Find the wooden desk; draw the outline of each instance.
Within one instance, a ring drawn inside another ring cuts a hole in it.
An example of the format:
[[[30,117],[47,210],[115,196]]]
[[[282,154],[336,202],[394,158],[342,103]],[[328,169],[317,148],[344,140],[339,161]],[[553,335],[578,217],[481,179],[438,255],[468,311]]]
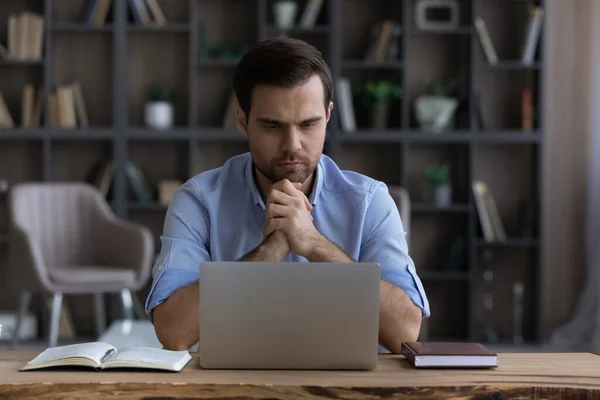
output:
[[[463,398],[473,396],[491,394],[493,398],[600,398],[600,357],[590,354],[500,354],[498,368],[493,370],[417,370],[412,368],[402,356],[381,355],[377,370],[367,372],[351,371],[220,371],[199,369],[196,355],[181,373],[138,372],[108,372],[61,370],[17,372],[18,368],[39,353],[0,351],[0,399],[11,398],[44,400],[48,399],[69,398],[135,399],[140,398],[227,398],[242,397],[265,398],[311,398],[336,399],[391,398],[405,396],[436,398]]]

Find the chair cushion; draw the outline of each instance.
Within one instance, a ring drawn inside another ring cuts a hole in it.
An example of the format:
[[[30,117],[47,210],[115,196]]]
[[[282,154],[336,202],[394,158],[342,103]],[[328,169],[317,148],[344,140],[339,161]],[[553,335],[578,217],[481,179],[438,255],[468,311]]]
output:
[[[125,286],[134,282],[136,276],[135,271],[131,269],[99,266],[55,266],[48,269],[51,279],[58,284],[66,285],[71,284],[96,284],[121,283]]]

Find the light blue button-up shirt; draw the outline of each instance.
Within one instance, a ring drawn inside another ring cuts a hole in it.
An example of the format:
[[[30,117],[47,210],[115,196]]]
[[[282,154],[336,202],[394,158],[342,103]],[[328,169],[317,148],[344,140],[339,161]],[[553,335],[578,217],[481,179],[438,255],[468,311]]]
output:
[[[264,238],[263,234],[265,205],[254,181],[252,158],[248,152],[228,160],[222,167],[196,175],[181,186],[176,193],[166,213],[163,233],[161,237],[162,247],[152,271],[153,282],[145,307],[150,319],[152,310],[164,301],[177,289],[201,279],[200,264],[205,261],[233,261],[240,258],[260,244]],[[425,317],[430,315],[429,303],[413,262],[409,255],[403,227],[397,208],[384,183],[354,172],[340,170],[331,158],[322,155],[316,171],[315,183],[309,199],[313,207],[311,213],[314,225],[320,233],[340,247],[355,260],[362,262],[373,262],[381,265],[381,278],[404,290],[416,305],[421,308]],[[309,262],[306,258],[290,252],[284,261],[295,262]]]

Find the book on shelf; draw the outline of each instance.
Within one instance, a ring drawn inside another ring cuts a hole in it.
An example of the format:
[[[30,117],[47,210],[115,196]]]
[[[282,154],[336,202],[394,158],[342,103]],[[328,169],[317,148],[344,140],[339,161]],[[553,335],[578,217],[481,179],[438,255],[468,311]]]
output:
[[[539,42],[542,29],[544,13],[544,9],[539,6],[532,6],[530,9],[530,13],[522,52],[521,61],[525,64],[531,64],[534,62],[536,50]]]
[[[521,130],[524,132],[531,132],[533,129],[534,114],[533,105],[533,96],[531,88],[526,88],[522,90],[521,99]]]
[[[14,126],[14,121],[1,93],[0,94],[0,127],[9,128],[13,128]]]
[[[86,367],[98,371],[115,368],[127,368],[157,370],[180,372],[190,360],[191,356],[187,350],[181,351],[174,351],[150,347],[133,347],[118,349],[111,344],[100,342],[88,342],[47,348],[34,358],[21,367],[18,371],[26,371],[56,367]]]
[[[87,24],[91,26],[102,26],[105,24],[109,14],[109,12],[113,3],[113,0],[88,0],[83,9],[80,20],[82,23]]]
[[[111,195],[112,185],[115,173],[114,160],[111,160],[99,162],[93,165],[88,173],[86,181],[96,187],[105,199],[109,199]]]
[[[490,65],[497,65],[498,61],[498,57],[487,28],[485,21],[480,17],[476,17],[475,22],[475,27],[482,47],[487,60]]]
[[[496,241],[503,242],[507,240],[506,234],[494,199],[490,189],[488,188],[487,184],[480,180],[474,180],[472,183],[472,188],[478,215],[484,239],[487,242],[492,242]]]
[[[163,11],[157,0],[127,0],[133,21],[137,25],[143,26],[154,25],[166,25],[167,21]]]
[[[4,59],[22,61],[38,61],[42,59],[42,55],[44,31],[44,18],[41,14],[33,12],[26,11],[19,14],[12,14],[8,16],[7,31],[7,45],[0,53]]]
[[[400,46],[401,28],[400,24],[392,20],[385,20],[374,24],[371,34],[371,40],[365,56],[365,61],[383,62],[385,61],[394,60],[398,58]]]
[[[138,165],[132,161],[127,161],[125,164],[125,171],[129,184],[130,195],[129,197],[142,204],[148,204],[154,202],[157,198],[157,185],[153,182],[145,171]]]
[[[58,86],[48,97],[50,113],[49,119],[51,126],[62,128],[75,128],[80,127],[85,128],[89,126],[89,120],[85,101],[81,85],[77,80],[71,83]]]
[[[308,1],[305,7],[302,15],[300,19],[299,26],[303,28],[310,28],[314,27],[323,5],[324,0],[308,0]]]
[[[355,113],[353,105],[353,100],[350,78],[342,77],[336,81],[336,88],[339,105],[340,121],[343,132],[355,132],[356,130]]]

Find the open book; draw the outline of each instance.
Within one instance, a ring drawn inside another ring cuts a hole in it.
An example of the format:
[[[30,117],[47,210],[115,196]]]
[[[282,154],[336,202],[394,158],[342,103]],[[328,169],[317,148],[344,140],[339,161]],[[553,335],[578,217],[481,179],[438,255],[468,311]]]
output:
[[[73,366],[90,367],[99,370],[111,368],[136,368],[172,371],[178,372],[190,361],[191,357],[188,351],[173,351],[149,347],[132,347],[120,350],[110,344],[99,342],[84,343],[48,348],[21,368],[21,371],[63,366]]]

